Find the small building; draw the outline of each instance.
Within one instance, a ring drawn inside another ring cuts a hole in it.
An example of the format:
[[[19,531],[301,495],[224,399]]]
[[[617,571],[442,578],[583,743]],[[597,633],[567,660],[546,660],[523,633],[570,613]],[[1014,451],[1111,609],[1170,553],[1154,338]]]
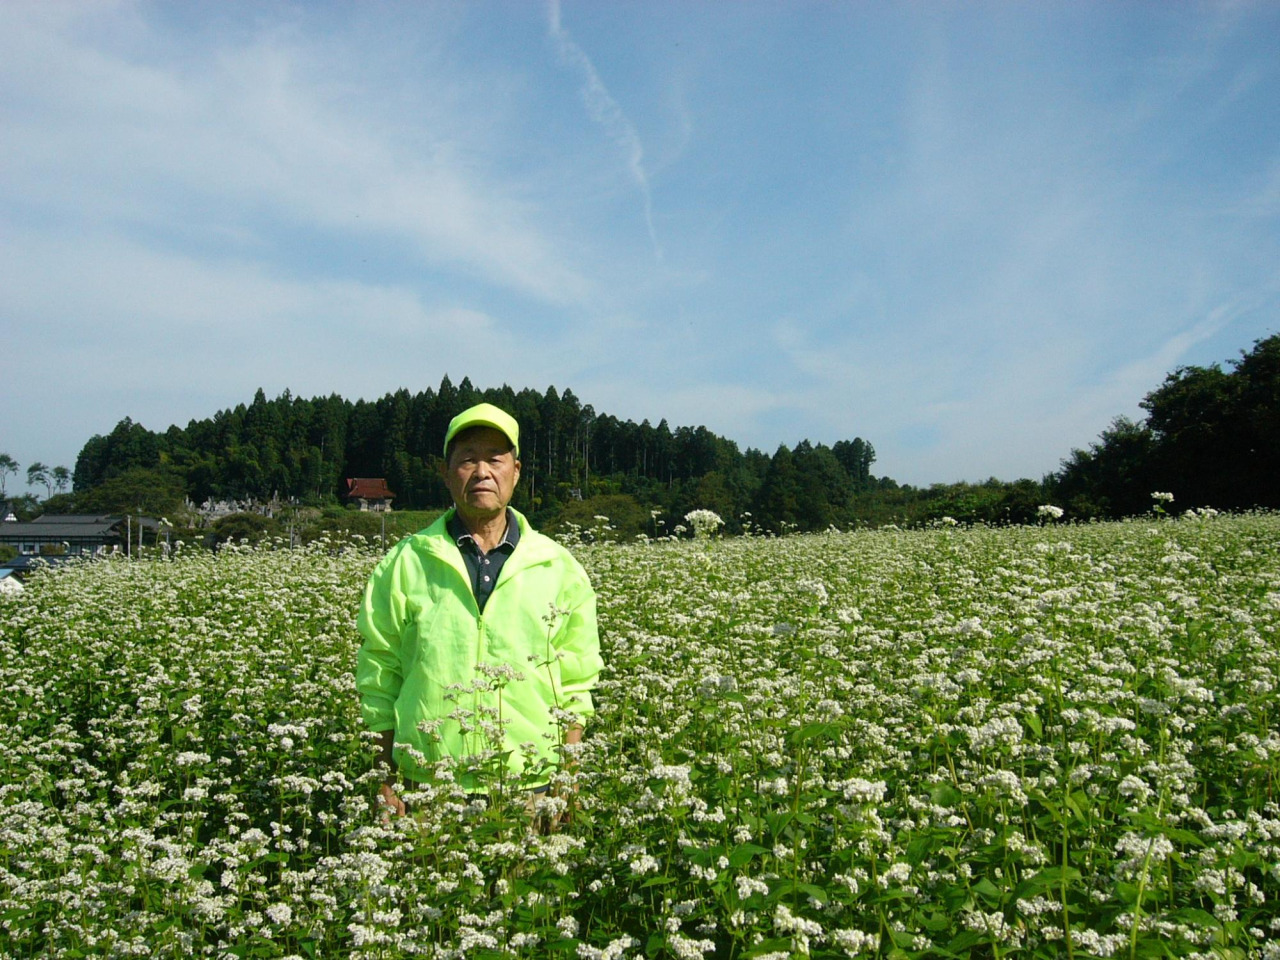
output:
[[[61,566],[68,563],[83,562],[89,554],[75,555],[27,556],[19,556],[7,561],[0,562],[0,587],[11,592],[21,592],[23,582],[36,569]]]
[[[101,554],[124,544],[125,519],[116,516],[94,515],[54,515],[46,514],[30,522],[0,521],[0,543],[14,547],[20,556]]]
[[[9,520],[0,521],[0,543],[14,548],[20,557],[101,555],[119,550],[126,552],[143,543],[154,544],[160,538],[161,528],[159,521],[151,517],[84,514],[45,514],[29,522]]]
[[[360,510],[377,512],[390,511],[395,494],[390,491],[384,478],[348,478],[346,499],[349,504],[357,504]]]

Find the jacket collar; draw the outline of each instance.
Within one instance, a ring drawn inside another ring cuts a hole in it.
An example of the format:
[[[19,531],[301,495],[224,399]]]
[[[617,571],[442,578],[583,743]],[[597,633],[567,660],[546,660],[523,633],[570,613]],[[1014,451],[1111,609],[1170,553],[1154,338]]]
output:
[[[533,529],[524,515],[512,508],[508,508],[518,524],[520,532],[519,542],[503,568],[510,568],[508,575],[521,569],[553,561],[556,555],[554,542]],[[452,507],[416,536],[433,555],[460,569],[464,569],[461,555],[447,528],[449,520],[457,510]]]

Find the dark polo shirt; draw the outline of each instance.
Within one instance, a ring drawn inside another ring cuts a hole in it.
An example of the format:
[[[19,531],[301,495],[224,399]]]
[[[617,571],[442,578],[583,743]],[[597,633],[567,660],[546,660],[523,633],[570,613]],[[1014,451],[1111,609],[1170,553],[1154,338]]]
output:
[[[473,591],[479,609],[482,613],[497,580],[502,566],[517,546],[520,536],[519,524],[509,507],[506,512],[507,525],[503,540],[491,551],[486,554],[467,530],[455,511],[447,523],[447,530],[458,546],[470,575]]]

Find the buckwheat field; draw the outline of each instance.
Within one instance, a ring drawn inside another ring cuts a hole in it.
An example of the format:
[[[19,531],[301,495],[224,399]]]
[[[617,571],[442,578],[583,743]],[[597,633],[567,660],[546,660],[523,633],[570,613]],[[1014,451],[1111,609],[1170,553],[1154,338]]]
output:
[[[233,549],[138,562],[107,560],[35,575],[20,596],[0,595],[0,953],[8,956],[415,957],[1072,957],[1280,958],[1280,516],[1201,516],[1103,525],[840,533],[575,548],[597,586],[606,667],[585,744],[559,778],[573,820],[557,833],[533,831],[521,789],[495,773],[486,798],[467,797],[442,764],[436,780],[410,796],[412,816],[386,821],[375,810],[375,745],[360,725],[353,680],[356,602],[378,551],[346,548]],[[502,718],[467,716],[481,728]]]

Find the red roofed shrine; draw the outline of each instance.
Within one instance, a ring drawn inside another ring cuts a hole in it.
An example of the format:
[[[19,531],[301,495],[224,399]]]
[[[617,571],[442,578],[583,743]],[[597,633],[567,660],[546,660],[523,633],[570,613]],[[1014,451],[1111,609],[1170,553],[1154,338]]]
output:
[[[388,487],[385,478],[347,478],[347,498],[348,502],[358,502],[361,511],[389,511],[395,495]]]

